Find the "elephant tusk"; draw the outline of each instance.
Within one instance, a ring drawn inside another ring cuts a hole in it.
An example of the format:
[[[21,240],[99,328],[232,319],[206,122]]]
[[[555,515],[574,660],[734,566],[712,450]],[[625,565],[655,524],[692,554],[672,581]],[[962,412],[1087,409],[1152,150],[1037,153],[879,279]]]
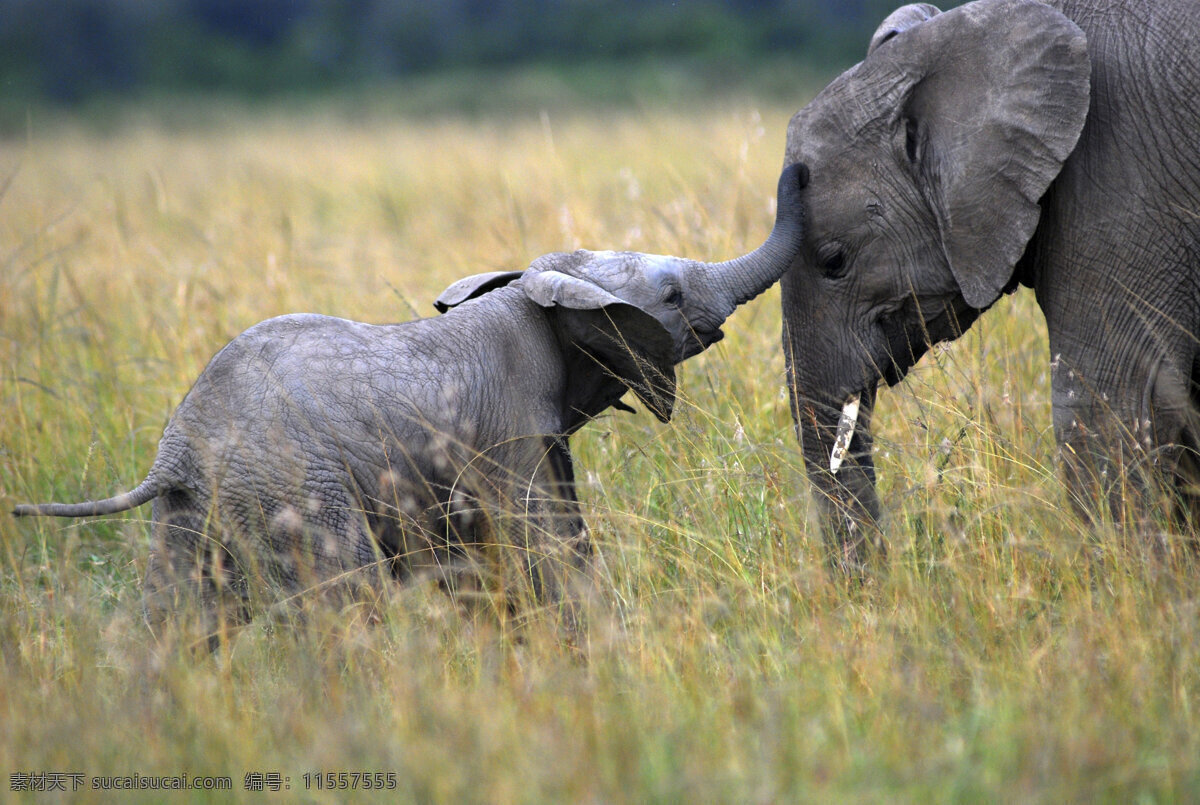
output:
[[[859,412],[860,402],[860,394],[854,394],[849,397],[843,407],[838,426],[834,445],[831,451],[830,460],[830,474],[836,474],[845,458],[853,437]]]

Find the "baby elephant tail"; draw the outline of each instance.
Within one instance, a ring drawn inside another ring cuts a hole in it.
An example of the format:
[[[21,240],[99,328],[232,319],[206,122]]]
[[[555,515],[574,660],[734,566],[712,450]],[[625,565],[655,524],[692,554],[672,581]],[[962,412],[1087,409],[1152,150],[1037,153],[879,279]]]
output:
[[[148,478],[132,490],[103,500],[68,503],[19,504],[14,508],[13,515],[18,517],[27,516],[82,517],[104,515],[128,510],[146,503],[159,495],[162,490],[157,482]]]

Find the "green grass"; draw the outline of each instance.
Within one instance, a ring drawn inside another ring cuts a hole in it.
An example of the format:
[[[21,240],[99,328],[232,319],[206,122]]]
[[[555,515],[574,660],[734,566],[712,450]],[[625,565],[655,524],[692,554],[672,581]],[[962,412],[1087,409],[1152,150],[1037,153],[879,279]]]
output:
[[[466,616],[432,586],[396,588],[380,625],[325,611],[296,626],[256,621],[210,658],[158,650],[139,618],[140,581],[148,553],[148,509],[92,521],[0,520],[0,787],[8,794],[14,772],[231,775],[237,800],[261,802],[264,795],[242,790],[246,772],[279,772],[291,780],[290,799],[341,800],[303,785],[308,770],[396,772],[399,797],[418,801],[1187,800],[1200,795],[1200,590],[1196,564],[1183,557],[1148,560],[1105,529],[1093,534],[1069,513],[1055,467],[1044,325],[1028,291],[1001,303],[956,344],[927,356],[902,386],[882,394],[876,418],[891,554],[864,585],[827,572],[783,390],[776,289],[731,318],[725,341],[681,367],[678,415],[665,427],[645,413],[605,415],[573,438],[584,502],[597,546],[602,612],[590,621],[585,661],[536,628],[517,643],[491,620]],[[247,325],[285,311],[316,311],[377,322],[433,313],[430,302],[447,283],[467,273],[524,266],[541,252],[582,247],[635,249],[720,260],[743,252],[766,236],[789,107],[728,104],[598,114],[578,112],[428,121],[291,110],[185,130],[148,118],[104,132],[61,125],[0,146],[0,367],[0,504],[104,496],[133,486],[149,467],[162,425],[209,357]]]

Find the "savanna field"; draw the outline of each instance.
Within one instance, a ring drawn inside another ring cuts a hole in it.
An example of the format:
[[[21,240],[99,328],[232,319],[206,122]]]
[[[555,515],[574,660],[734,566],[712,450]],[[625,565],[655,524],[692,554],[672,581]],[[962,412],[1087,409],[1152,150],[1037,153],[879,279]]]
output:
[[[0,788],[9,802],[36,799],[14,790],[31,773],[83,774],[78,800],[108,800],[90,781],[105,774],[229,777],[233,790],[177,792],[169,801],[345,801],[336,772],[391,773],[394,790],[362,791],[364,778],[344,777],[359,799],[454,802],[833,801],[1176,801],[1200,798],[1200,564],[1182,551],[1152,559],[1109,528],[1089,529],[1070,513],[1056,469],[1044,324],[1029,290],[1004,300],[957,343],[929,353],[903,384],[883,394],[874,418],[891,553],[861,583],[829,572],[784,392],[777,288],[735,313],[724,341],[679,368],[680,397],[672,423],[610,410],[571,439],[596,554],[599,600],[579,653],[548,628],[515,633],[498,619],[465,612],[433,584],[395,587],[379,624],[347,611],[316,610],[296,624],[259,618],[209,656],[158,648],[141,619],[140,588],[149,546],[149,506],[104,520],[0,519]],[[785,104],[738,102],[443,118],[351,114],[349,108],[215,109],[186,126],[152,113],[101,126],[35,120],[0,142],[0,504],[104,497],[134,487],[149,467],[164,423],[211,355],[239,331],[271,315],[305,310],[382,323],[433,314],[432,299],[457,277],[523,266],[541,253],[585,246],[728,259],[760,244],[771,226],[787,118],[812,92]]]

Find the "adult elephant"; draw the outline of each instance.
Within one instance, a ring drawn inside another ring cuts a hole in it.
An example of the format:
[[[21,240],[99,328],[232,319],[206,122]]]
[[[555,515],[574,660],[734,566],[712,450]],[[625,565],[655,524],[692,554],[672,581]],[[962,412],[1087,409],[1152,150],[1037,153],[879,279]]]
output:
[[[847,565],[858,566],[879,534],[870,420],[879,381],[894,385],[934,342],[956,338],[1002,295],[1023,285],[1032,288],[1049,325],[1054,424],[1073,501],[1086,516],[1107,502],[1118,519],[1151,517],[1164,482],[1173,505],[1195,501],[1186,481],[1196,463],[1200,334],[1200,3],[1190,0],[978,0],[943,13],[927,3],[904,6],[885,19],[872,38],[865,59],[833,81],[789,122],[785,164],[805,162],[810,170],[804,247],[782,280],[785,356],[794,413],[810,479],[822,503],[827,532]]]

